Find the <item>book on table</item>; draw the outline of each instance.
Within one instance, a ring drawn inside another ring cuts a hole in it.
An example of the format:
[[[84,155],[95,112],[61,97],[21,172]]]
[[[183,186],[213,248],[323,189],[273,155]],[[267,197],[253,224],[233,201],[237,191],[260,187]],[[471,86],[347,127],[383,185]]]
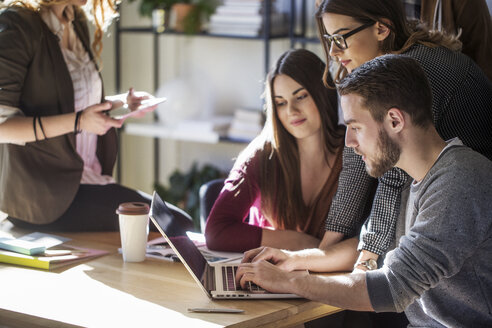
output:
[[[12,238],[0,238],[0,249],[8,250],[10,251],[27,255],[34,255],[42,253],[46,250],[45,246],[39,243],[33,242],[27,240]]]
[[[108,252],[102,250],[79,247],[62,243],[70,239],[36,232],[19,238],[18,240],[28,240],[35,235],[38,244],[44,245],[45,251],[32,255],[24,254],[27,252],[17,252],[14,248],[6,249],[0,249],[0,263],[4,263],[35,268],[49,270],[55,269],[64,266],[70,265],[83,260],[108,254]]]

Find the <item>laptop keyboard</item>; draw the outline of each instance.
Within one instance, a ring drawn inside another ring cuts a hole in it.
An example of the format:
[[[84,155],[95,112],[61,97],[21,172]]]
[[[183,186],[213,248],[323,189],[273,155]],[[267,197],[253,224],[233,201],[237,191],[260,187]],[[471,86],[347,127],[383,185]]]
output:
[[[243,289],[240,284],[236,284],[235,278],[238,267],[239,266],[233,265],[229,266],[222,266],[223,288],[226,291],[238,291],[245,290],[255,292],[266,292],[266,290],[251,282],[247,282],[247,288]]]

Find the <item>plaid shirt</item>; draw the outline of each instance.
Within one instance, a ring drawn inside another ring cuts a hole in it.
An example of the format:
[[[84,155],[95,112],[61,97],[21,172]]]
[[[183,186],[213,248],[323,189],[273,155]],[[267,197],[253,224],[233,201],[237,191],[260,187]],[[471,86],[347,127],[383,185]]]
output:
[[[405,54],[417,60],[427,74],[432,90],[433,101],[432,105],[434,124],[438,132],[444,140],[458,137],[468,146],[492,160],[492,115],[490,111],[492,107],[492,87],[487,77],[469,57],[442,47],[430,48],[416,43]],[[339,177],[338,189],[331,206],[326,223],[326,230],[339,232],[349,236],[354,236],[365,219],[364,211],[367,206],[371,206],[370,200],[371,191],[376,181],[365,172],[365,165],[361,158],[349,149],[345,149],[342,170]],[[409,177],[401,170],[394,168],[384,174],[379,180],[370,215],[367,230],[361,237],[359,248],[381,255],[387,251],[395,237],[396,221],[400,211],[401,191]]]

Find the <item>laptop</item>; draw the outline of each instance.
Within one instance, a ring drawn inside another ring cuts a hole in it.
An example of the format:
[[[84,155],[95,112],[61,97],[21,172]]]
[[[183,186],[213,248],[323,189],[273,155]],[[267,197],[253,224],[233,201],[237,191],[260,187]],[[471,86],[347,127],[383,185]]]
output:
[[[242,289],[240,285],[236,284],[235,275],[238,267],[238,263],[208,263],[198,248],[186,234],[176,233],[180,230],[173,226],[173,215],[159,195],[154,191],[149,217],[166,240],[199,286],[206,293],[209,298],[218,299],[268,299],[291,298],[300,298],[300,296],[293,294],[279,294],[271,293],[251,283],[247,289]]]

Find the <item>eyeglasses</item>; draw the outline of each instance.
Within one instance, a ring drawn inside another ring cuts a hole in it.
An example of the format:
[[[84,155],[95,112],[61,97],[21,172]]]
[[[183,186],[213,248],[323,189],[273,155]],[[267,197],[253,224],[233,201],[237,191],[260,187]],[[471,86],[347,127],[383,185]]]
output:
[[[337,47],[342,50],[344,50],[348,48],[346,41],[347,38],[371,26],[375,24],[374,22],[369,22],[357,28],[342,35],[338,34],[331,35],[327,34],[323,34],[323,39],[327,42],[330,49],[331,49],[331,45],[333,41]]]

